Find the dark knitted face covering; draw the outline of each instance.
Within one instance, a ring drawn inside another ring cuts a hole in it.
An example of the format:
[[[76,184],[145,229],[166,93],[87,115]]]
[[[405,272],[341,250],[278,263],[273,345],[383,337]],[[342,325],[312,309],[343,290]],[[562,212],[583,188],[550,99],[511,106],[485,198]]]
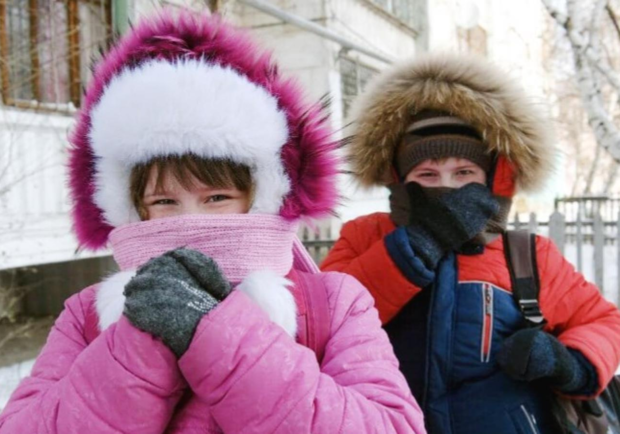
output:
[[[471,240],[471,244],[485,245],[494,240],[500,234],[505,231],[507,225],[508,213],[512,202],[510,198],[499,196],[493,196],[499,202],[499,212],[492,216],[488,222],[484,230],[479,233]],[[410,220],[410,214],[411,210],[410,201],[405,185],[401,183],[394,183],[388,186],[391,193],[390,196],[391,220],[398,226],[407,226]],[[457,189],[445,187],[423,187],[425,193],[430,197],[437,197]],[[422,209],[418,212],[425,212]]]

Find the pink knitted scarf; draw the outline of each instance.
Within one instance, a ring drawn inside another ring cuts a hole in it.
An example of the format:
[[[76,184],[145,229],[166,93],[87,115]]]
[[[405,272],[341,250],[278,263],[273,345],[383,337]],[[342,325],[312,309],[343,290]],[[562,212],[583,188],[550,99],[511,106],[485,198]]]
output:
[[[138,268],[152,258],[179,247],[185,247],[197,250],[214,259],[221,268],[225,276],[233,283],[241,282],[250,272],[268,270],[282,276],[286,276],[293,267],[302,271],[317,272],[317,268],[296,235],[297,223],[274,215],[246,214],[228,214],[224,215],[187,215],[128,224],[115,229],[111,232],[109,240],[116,261],[122,270]]]

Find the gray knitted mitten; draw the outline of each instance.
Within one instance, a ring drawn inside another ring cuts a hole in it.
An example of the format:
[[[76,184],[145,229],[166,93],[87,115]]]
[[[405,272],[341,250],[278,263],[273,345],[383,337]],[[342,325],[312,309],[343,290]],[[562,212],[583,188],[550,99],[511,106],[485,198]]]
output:
[[[134,326],[159,338],[180,358],[187,350],[200,319],[211,310],[231,292],[231,286],[223,275],[215,261],[199,252],[192,250],[181,248],[166,253],[149,261],[145,265],[138,269],[137,273],[125,287],[124,293],[126,297],[124,314]]]
[[[512,378],[519,381],[532,381],[542,379],[546,379],[551,386],[566,394],[585,395],[591,395],[595,393],[598,387],[598,379],[595,367],[577,350],[565,347],[557,338],[546,332],[533,328],[527,328],[518,331],[505,340],[497,356],[497,361],[500,367]]]

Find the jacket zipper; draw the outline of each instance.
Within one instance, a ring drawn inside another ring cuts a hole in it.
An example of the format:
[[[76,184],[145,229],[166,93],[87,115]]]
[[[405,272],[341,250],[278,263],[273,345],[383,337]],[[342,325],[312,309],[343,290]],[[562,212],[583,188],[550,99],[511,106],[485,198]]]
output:
[[[490,284],[484,283],[482,292],[483,300],[483,318],[481,348],[481,362],[488,363],[490,360],[492,342],[493,326],[493,290]]]
[[[523,412],[529,424],[533,434],[538,434],[538,431],[536,427],[536,421],[533,415],[530,414],[527,410],[524,405],[521,405],[521,409]]]
[[[427,399],[428,391],[428,381],[430,374],[430,355],[431,343],[429,338],[431,335],[432,314],[433,306],[435,297],[436,283],[430,283],[426,289],[431,291],[430,296],[429,302],[426,333],[427,337],[426,347],[425,362],[424,386],[423,387],[422,399],[420,403],[420,407],[422,408],[423,412],[426,412]]]

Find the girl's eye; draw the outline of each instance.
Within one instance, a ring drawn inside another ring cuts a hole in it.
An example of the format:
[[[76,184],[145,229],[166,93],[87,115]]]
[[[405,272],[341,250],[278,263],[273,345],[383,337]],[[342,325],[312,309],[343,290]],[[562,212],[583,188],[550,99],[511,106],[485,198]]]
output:
[[[474,171],[470,169],[464,169],[459,171],[456,173],[460,176],[468,176],[474,174]]]
[[[152,205],[171,205],[175,204],[175,201],[171,199],[161,199],[153,202]]]
[[[417,175],[420,177],[426,177],[424,178],[434,177],[435,175],[434,173],[430,172],[424,172]]]
[[[208,198],[206,202],[220,202],[229,199],[229,197],[225,195],[213,195]]]

